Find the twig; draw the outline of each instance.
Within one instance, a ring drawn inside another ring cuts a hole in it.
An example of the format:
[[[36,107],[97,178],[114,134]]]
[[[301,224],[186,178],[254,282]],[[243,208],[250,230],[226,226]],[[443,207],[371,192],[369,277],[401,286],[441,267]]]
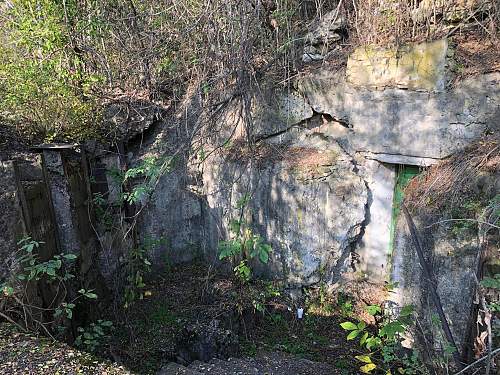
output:
[[[454,33],[454,32],[460,28],[465,25],[466,21],[467,22],[477,14],[484,10],[482,7],[478,7],[480,8],[478,9],[465,19],[461,22],[459,24],[446,34],[446,37],[448,37]]]
[[[16,322],[7,315],[3,313],[0,310],[0,317],[4,318],[5,319],[22,330],[23,332],[27,332],[27,329],[22,326],[18,323]]]
[[[490,361],[496,357],[500,352],[500,348],[497,348],[492,352],[485,356],[477,360],[464,368],[458,372],[453,375],[459,375],[464,373],[469,369],[482,362],[490,357]]]
[[[484,318],[483,320],[486,326],[488,338],[488,346],[487,363],[485,375],[489,375],[491,366],[492,343],[491,317],[491,313],[489,310],[484,297],[483,293],[481,293],[481,306],[484,312]]]
[[[430,228],[433,226],[443,223],[455,221],[472,221],[482,224],[490,226],[494,228],[500,229],[500,226],[495,225],[491,223],[475,219],[465,218],[463,219],[449,219],[443,220],[436,222],[424,227],[426,229]]]

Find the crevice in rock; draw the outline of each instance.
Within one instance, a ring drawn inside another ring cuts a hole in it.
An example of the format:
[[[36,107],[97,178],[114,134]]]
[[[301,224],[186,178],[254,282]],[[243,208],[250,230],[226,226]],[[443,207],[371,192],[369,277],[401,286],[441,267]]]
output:
[[[476,121],[464,122],[458,121],[456,122],[450,122],[449,125],[460,125],[464,126],[477,125],[487,125],[487,122],[483,121]]]
[[[364,209],[364,219],[361,225],[360,231],[358,235],[350,242],[349,247],[350,253],[352,257],[351,262],[351,267],[353,271],[356,271],[356,266],[359,262],[359,256],[356,250],[360,245],[365,233],[366,228],[369,224],[371,220],[371,215],[370,208],[372,204],[373,200],[373,194],[371,190],[367,181],[364,178],[363,181],[367,190],[367,200]]]
[[[255,143],[258,143],[265,140],[282,135],[294,128],[301,129],[310,129],[315,128],[321,126],[325,122],[335,122],[339,124],[348,129],[352,129],[353,127],[347,120],[335,117],[328,113],[317,112],[311,107],[313,115],[299,122],[277,132],[260,136],[256,138]]]
[[[128,139],[126,143],[129,150],[137,152],[143,148],[145,148],[152,143],[158,133],[161,126],[162,121],[157,119],[158,120],[153,121],[150,125],[137,134]]]
[[[358,163],[357,162],[354,156],[349,151],[345,145],[339,140],[335,140],[335,141],[341,150],[350,157],[350,163],[352,164],[353,168],[353,172],[357,174],[359,171]],[[366,183],[365,179],[364,182]]]
[[[311,107],[313,111],[313,116],[315,115],[319,115],[323,116],[323,118],[329,122],[336,122],[340,124],[346,128],[351,129],[353,128],[352,124],[349,123],[346,119],[338,118],[334,116],[329,113],[324,113],[315,111],[314,108]]]
[[[363,182],[367,190],[367,197],[364,209],[364,217],[362,221],[354,225],[349,229],[346,240],[341,247],[342,248],[341,255],[334,267],[332,268],[330,276],[327,282],[331,285],[335,284],[340,281],[343,269],[346,265],[347,260],[352,257],[350,266],[355,270],[356,259],[357,259],[355,250],[364,236],[366,228],[370,221],[370,208],[372,201],[372,194],[367,181],[363,179]]]
[[[285,129],[278,131],[278,132],[266,135],[264,135],[260,137],[255,140],[255,143],[258,143],[274,137],[276,137],[284,134],[291,130],[292,128],[297,127],[298,127],[298,124],[295,124]]]
[[[261,136],[256,139],[255,142],[258,143],[274,137],[282,135],[294,128],[301,129],[308,129],[312,127],[316,127],[318,125],[310,126],[309,123],[314,122],[320,123],[322,119],[323,114],[317,113],[313,110],[313,114],[312,116],[302,120],[299,122],[277,132]]]
[[[329,122],[336,122],[349,129],[353,129],[353,126],[348,120],[344,118],[340,118],[336,117],[330,113],[317,111],[314,107],[309,101],[307,97],[308,96],[304,94],[303,99],[304,97],[304,100],[311,109],[313,113],[313,115],[309,118],[302,121],[301,123],[303,122],[311,119],[318,116],[321,116]]]

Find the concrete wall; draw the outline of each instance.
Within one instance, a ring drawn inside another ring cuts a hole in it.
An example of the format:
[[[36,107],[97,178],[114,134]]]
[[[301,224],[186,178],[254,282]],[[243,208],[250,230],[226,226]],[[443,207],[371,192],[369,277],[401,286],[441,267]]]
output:
[[[369,217],[364,234],[355,250],[359,256],[359,264],[358,271],[361,276],[367,276],[371,281],[380,282],[387,281],[390,265],[391,247],[391,226],[393,203],[394,190],[396,178],[396,169],[394,165],[381,163],[376,161],[367,160],[363,167],[363,173],[369,189]]]

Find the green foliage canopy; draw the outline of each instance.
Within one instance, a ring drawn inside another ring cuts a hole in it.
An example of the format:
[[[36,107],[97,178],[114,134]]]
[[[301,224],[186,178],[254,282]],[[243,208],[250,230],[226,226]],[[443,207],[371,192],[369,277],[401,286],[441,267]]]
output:
[[[17,125],[28,137],[43,136],[47,142],[56,139],[82,139],[94,135],[95,131],[94,121],[97,115],[96,102],[92,89],[100,80],[99,76],[87,71],[83,60],[73,47],[68,26],[68,8],[70,4],[55,0],[13,0],[0,6],[1,17],[0,22],[0,116],[9,122]]]

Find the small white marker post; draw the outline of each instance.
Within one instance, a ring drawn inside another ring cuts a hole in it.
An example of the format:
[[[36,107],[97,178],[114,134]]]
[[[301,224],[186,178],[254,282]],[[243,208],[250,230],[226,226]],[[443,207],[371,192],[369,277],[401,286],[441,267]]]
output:
[[[302,308],[298,308],[297,311],[297,317],[300,321],[303,317],[304,309]]]

